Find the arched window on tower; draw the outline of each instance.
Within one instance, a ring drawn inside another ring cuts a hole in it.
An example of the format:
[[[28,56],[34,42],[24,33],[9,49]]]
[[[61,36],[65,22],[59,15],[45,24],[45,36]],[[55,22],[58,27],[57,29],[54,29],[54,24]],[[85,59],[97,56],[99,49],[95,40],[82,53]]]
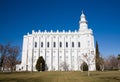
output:
[[[35,42],[35,48],[37,48],[37,42]]]
[[[78,47],[80,47],[80,42],[78,42]]]

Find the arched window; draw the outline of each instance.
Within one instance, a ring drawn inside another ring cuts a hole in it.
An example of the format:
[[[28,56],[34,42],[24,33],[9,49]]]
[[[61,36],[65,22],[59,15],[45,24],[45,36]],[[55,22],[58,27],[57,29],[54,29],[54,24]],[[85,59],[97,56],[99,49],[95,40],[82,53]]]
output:
[[[54,47],[56,47],[56,43],[54,41],[53,46]]]
[[[37,42],[35,42],[35,48],[37,48]]]
[[[78,47],[80,47],[80,42],[78,42]]]
[[[66,47],[68,47],[68,42],[66,42]]]
[[[43,47],[43,42],[41,42],[41,47]]]
[[[47,42],[47,46],[49,49],[49,42]]]
[[[60,47],[62,47],[62,42],[60,42]]]

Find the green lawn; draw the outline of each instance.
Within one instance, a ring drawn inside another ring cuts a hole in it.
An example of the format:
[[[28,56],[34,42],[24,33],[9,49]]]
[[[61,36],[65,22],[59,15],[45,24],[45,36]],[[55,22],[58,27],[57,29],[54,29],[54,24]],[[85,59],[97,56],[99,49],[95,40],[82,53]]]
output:
[[[120,71],[107,71],[103,72],[90,72],[90,76],[87,76],[87,72],[36,72],[30,73],[32,72],[27,72],[11,73],[0,73],[0,82],[120,82]]]

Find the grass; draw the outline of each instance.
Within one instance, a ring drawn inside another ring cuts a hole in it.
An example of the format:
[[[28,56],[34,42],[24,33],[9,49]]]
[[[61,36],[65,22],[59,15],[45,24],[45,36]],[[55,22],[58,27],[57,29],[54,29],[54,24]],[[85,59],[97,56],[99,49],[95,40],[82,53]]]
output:
[[[78,72],[32,72],[34,73],[28,72],[22,72],[8,73],[10,72],[6,73],[0,73],[0,82],[120,82],[120,71],[113,71],[97,72],[90,72],[90,76],[87,76],[87,72],[80,72],[76,71]]]

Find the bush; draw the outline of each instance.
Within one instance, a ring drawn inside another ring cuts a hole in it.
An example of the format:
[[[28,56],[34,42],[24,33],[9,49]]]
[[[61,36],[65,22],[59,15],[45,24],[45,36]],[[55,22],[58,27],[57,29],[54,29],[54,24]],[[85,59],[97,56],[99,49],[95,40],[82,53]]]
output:
[[[40,56],[37,61],[36,66],[37,71],[45,71],[45,61],[42,56]]]
[[[81,69],[83,69],[83,71],[88,71],[88,66],[84,61],[82,65],[81,64]]]

